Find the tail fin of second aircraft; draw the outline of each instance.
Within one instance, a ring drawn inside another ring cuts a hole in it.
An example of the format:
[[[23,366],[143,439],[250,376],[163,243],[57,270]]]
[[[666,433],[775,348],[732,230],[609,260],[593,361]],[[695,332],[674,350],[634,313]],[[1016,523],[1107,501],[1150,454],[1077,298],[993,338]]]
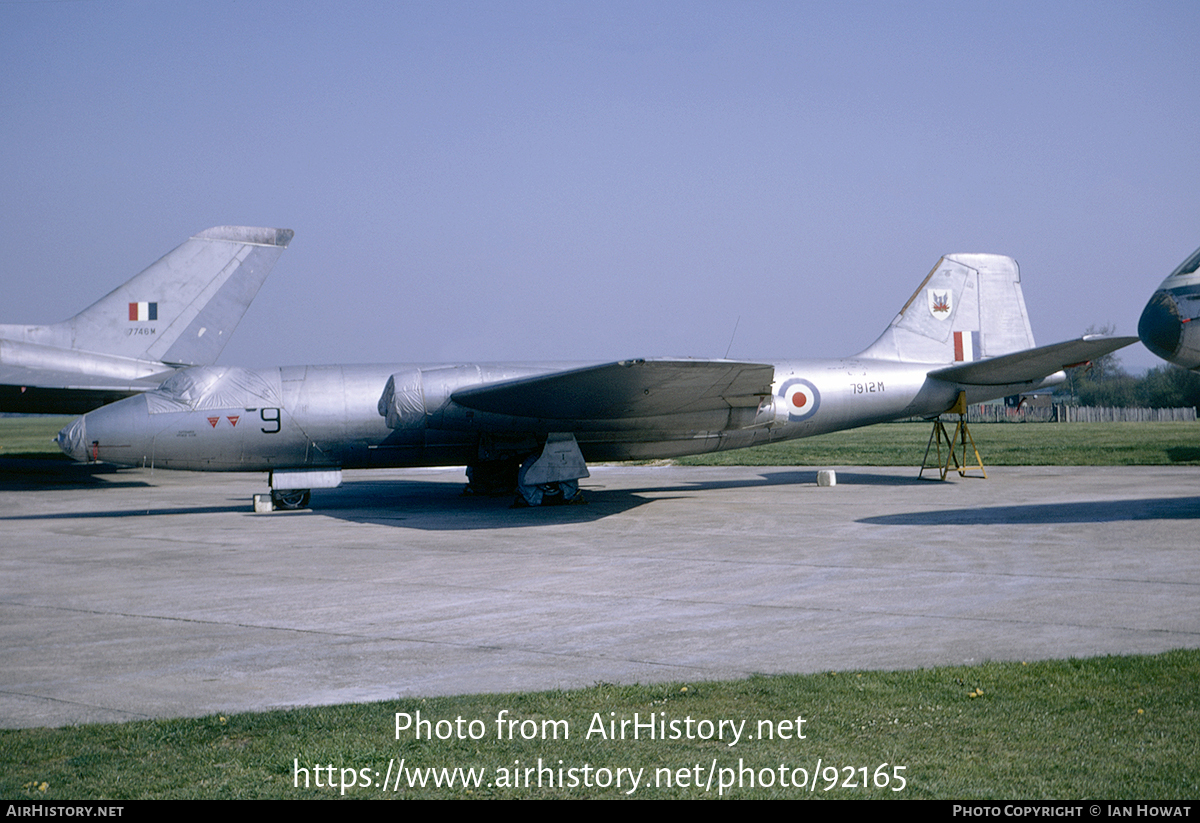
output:
[[[46,340],[75,349],[183,365],[213,364],[292,236],[291,229],[220,226],[196,234],[123,285],[67,321],[44,328]]]
[[[1035,344],[1024,301],[1017,262],[1010,257],[988,254],[950,254],[942,258],[877,341],[858,356],[867,358],[927,363],[967,362],[1033,348]]]

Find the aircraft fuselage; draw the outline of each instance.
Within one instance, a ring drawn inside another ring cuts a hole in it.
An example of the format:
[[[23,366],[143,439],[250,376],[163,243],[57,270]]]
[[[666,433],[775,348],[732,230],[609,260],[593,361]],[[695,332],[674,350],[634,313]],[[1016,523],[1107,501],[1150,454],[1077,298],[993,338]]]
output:
[[[457,404],[449,395],[464,387],[560,371],[585,364],[536,364],[303,366],[254,370],[204,366],[186,370],[155,390],[96,410],[68,426],[59,436],[60,446],[74,458],[119,464],[213,471],[250,471],[289,468],[356,468],[464,465],[488,458],[488,453],[534,453],[548,432],[572,432],[586,461],[665,458],[738,448],[826,433],[911,416],[932,416],[949,409],[962,389],[971,403],[1028,390],[1045,382],[969,388],[927,376],[935,364],[910,364],[851,357],[837,360],[798,360],[775,363],[771,395],[760,397],[757,405],[662,413],[642,417],[546,419],[489,413]],[[393,429],[382,409],[381,396],[391,376],[418,373],[425,375],[423,404]]]

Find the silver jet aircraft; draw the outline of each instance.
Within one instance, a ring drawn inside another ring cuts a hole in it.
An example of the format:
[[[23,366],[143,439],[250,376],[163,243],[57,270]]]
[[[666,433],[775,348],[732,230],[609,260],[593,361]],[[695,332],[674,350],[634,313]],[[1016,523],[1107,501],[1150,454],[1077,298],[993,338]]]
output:
[[[935,416],[950,409],[964,392],[967,402],[985,401],[1060,382],[1062,369],[1108,353],[1137,340],[1093,336],[1035,348],[1015,260],[994,254],[956,254],[943,256],[877,341],[857,355],[833,360],[788,360],[774,363],[683,359],[635,359],[599,364],[411,364],[360,366],[306,366],[259,369],[205,367],[182,370],[156,389],[94,411],[72,422],[57,435],[61,448],[77,460],[207,471],[270,471],[271,497],[256,495],[256,508],[304,506],[311,489],[338,486],[343,468],[466,465],[471,489],[516,487],[529,504],[576,500],[577,480],[588,475],[585,461],[663,458],[753,446],[914,416]]]
[[[180,367],[213,364],[294,232],[284,229],[221,226],[197,234],[120,287],[69,320],[46,326],[0,325],[0,412],[79,413],[155,387]]]
[[[1200,249],[1198,249],[1161,283],[1142,313],[1138,326],[1139,337],[1146,347],[1161,358],[1187,369],[1200,370],[1200,321],[1200,287]]]

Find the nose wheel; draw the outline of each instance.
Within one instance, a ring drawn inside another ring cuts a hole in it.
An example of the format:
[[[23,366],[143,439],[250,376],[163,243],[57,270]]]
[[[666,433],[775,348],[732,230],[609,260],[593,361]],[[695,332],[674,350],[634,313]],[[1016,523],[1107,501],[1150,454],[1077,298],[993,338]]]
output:
[[[271,499],[273,506],[276,510],[295,510],[302,509],[308,506],[311,494],[309,489],[294,489],[294,490],[271,491]]]
[[[270,472],[268,480],[271,489],[269,494],[254,494],[254,512],[293,511],[308,508],[311,495],[311,488],[338,488],[342,483],[342,472],[339,468],[285,469],[275,469]]]

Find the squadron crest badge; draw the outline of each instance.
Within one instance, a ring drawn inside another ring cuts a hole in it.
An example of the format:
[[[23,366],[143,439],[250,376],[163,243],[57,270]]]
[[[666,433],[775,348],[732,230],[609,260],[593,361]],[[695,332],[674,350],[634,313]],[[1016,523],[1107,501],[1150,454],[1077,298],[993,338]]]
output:
[[[936,318],[940,320],[945,319],[951,316],[953,308],[953,293],[951,289],[940,290],[931,288],[927,290],[930,313]]]

